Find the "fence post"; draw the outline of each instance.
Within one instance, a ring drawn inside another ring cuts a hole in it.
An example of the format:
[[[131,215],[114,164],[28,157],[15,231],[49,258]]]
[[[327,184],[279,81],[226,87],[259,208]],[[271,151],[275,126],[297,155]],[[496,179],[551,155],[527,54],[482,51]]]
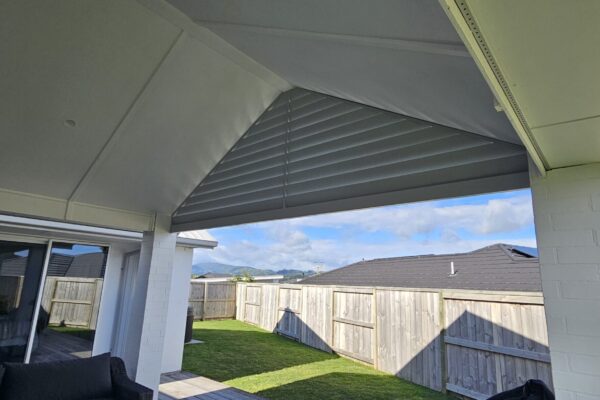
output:
[[[206,307],[208,296],[208,282],[205,281],[204,284],[203,302],[202,315],[202,320],[205,320],[206,312]]]
[[[443,291],[439,291],[439,308],[440,330],[440,347],[441,355],[440,359],[441,363],[441,384],[442,392],[445,393],[447,392],[446,386],[447,382],[447,355],[445,339],[446,333],[445,303]]]
[[[378,335],[377,312],[377,288],[373,288],[372,299],[372,311],[373,333],[372,344],[373,342],[372,351],[372,356],[375,369],[378,369],[379,364],[378,355]]]

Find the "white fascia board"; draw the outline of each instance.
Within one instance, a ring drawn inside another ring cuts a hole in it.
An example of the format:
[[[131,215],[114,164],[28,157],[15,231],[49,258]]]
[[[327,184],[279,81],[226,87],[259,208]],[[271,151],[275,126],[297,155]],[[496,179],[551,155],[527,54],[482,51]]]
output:
[[[196,248],[207,248],[212,249],[218,246],[218,242],[216,241],[196,239],[187,238],[181,237],[177,237],[177,245],[181,247]]]
[[[78,224],[84,224],[140,232],[153,230],[154,224],[154,214],[130,211],[77,202],[69,202],[65,199],[56,198],[29,193],[0,189],[0,212],[7,214],[26,216],[33,218],[39,218]]]
[[[42,236],[67,239],[80,238],[88,242],[95,239],[103,242],[107,241],[130,242],[140,243],[144,234],[140,232],[116,229],[85,225],[56,221],[30,218],[0,214],[0,232],[4,231],[10,233],[16,232],[33,236]],[[192,248],[206,248],[210,249],[215,248],[219,243],[215,241],[184,238],[178,238],[177,245],[181,247]]]
[[[505,113],[508,119],[527,150],[530,157],[536,167],[542,176],[545,176],[549,166],[524,119],[519,117],[521,114],[515,102],[511,101],[512,95],[507,85],[500,81],[504,78],[499,78],[498,69],[493,67],[490,63],[490,58],[494,57],[488,49],[485,55],[480,43],[484,40],[480,35],[478,40],[475,36],[459,7],[456,0],[438,0],[461,39],[468,50],[495,97],[500,107]],[[467,3],[461,0],[461,6],[468,10]],[[485,57],[487,53],[489,57]]]

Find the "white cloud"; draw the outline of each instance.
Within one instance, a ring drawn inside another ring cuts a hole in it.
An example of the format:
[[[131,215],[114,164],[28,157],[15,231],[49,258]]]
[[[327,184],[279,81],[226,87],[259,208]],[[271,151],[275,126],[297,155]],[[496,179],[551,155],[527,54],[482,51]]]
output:
[[[412,205],[376,208],[298,218],[290,220],[291,224],[301,227],[322,227],[336,228],[353,227],[371,232],[380,231],[387,231],[395,233],[402,237],[410,237],[417,234],[427,233],[439,228],[456,230],[460,229],[479,234],[488,234],[514,231],[525,227],[533,223],[533,215],[530,196],[523,195],[515,197],[499,199],[493,199],[484,204],[459,205],[451,206],[440,206],[438,202],[430,202]]]
[[[314,269],[317,264],[325,265],[327,269],[342,266],[359,260],[407,255],[451,253],[469,251],[500,242],[536,247],[534,236],[514,238],[514,232],[531,227],[533,223],[531,200],[528,195],[519,195],[511,197],[493,199],[481,204],[465,204],[449,205],[439,202],[434,202],[360,210],[254,224],[254,229],[259,229],[267,240],[255,241],[250,237],[238,240],[221,241],[218,248],[211,252],[201,251],[196,253],[195,261],[215,261],[229,264],[278,269],[285,268]],[[334,231],[336,239],[311,238],[306,232],[307,228],[327,228]],[[219,230],[211,230],[212,234],[219,240]],[[370,236],[370,240],[364,240],[365,235]]]

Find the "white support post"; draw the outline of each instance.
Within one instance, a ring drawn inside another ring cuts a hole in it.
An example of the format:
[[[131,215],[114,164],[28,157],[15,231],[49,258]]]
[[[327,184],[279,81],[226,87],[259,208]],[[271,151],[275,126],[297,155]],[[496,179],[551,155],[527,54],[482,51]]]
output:
[[[600,400],[600,244],[599,240],[600,224],[600,163],[552,170],[543,178],[532,172],[531,177],[536,233],[540,257],[540,262],[554,383],[557,399],[580,400]]]
[[[137,382],[154,390],[156,399],[158,392],[166,331],[168,309],[174,263],[177,235],[169,232],[170,217],[166,216],[157,216],[154,231],[144,232],[140,254],[140,258],[135,288],[131,288],[135,294],[135,305],[132,310],[130,329],[135,337],[139,338],[137,364],[132,372]]]

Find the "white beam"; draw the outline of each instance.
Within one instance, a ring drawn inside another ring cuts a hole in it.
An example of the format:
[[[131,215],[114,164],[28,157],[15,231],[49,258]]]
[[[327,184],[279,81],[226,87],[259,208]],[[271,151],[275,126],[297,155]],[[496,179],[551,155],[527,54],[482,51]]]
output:
[[[473,31],[475,24],[474,18],[469,18],[470,24],[464,17],[470,12],[465,1],[460,1],[460,8],[456,0],[439,0],[440,4],[446,13],[481,72],[499,104],[526,148],[533,162],[541,174],[544,176],[549,167],[532,134],[530,129],[512,95],[509,88],[496,65],[492,55],[481,35]]]
[[[72,202],[69,207],[67,200],[29,193],[0,189],[0,212],[13,215],[19,215],[52,220],[135,231],[139,232],[152,229],[154,222],[154,213],[143,213],[77,202]]]

